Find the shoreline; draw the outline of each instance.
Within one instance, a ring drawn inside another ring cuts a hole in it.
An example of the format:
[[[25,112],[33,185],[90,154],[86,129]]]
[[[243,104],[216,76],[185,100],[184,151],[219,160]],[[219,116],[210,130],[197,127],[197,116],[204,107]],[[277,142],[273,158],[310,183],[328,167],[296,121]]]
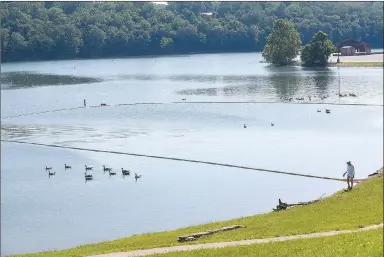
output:
[[[332,67],[358,67],[362,68],[367,67],[382,67],[384,66],[384,62],[340,62],[339,64],[331,65],[329,66]]]
[[[34,63],[39,62],[47,62],[70,61],[75,61],[98,60],[105,60],[112,59],[110,60],[121,59],[132,59],[147,58],[170,57],[182,57],[192,55],[217,54],[235,54],[258,53],[262,54],[263,49],[259,50],[254,50],[232,51],[223,51],[219,52],[213,51],[204,51],[173,53],[144,54],[133,55],[121,56],[107,56],[93,57],[87,57],[65,58],[58,58],[38,60],[10,60],[4,61],[0,58],[0,64],[11,64],[26,63],[30,62]],[[342,56],[342,59],[349,58],[369,58],[370,61],[362,61],[361,63],[367,62],[368,63],[379,63],[383,64],[383,60],[376,60],[372,59],[372,56],[383,55],[382,51],[380,52],[372,52],[368,55],[354,56]],[[332,61],[329,62],[329,64],[337,64],[333,56],[331,56]],[[360,63],[360,61],[354,61],[340,62],[343,63]],[[297,56],[294,61],[295,63],[300,57],[300,55]],[[259,63],[264,63],[263,61],[259,61]]]
[[[89,256],[103,254],[111,254],[115,252],[125,252],[163,247],[215,243],[253,239],[262,239],[285,236],[292,236],[302,234],[319,233],[334,230],[341,230],[371,226],[379,223],[382,216],[382,208],[376,208],[377,203],[382,206],[382,202],[383,172],[383,167],[375,171],[379,173],[373,177],[369,177],[361,183],[357,183],[353,190],[349,192],[342,190],[336,192],[322,199],[317,203],[304,206],[296,206],[283,211],[275,211],[229,220],[203,224],[166,231],[148,233],[96,243],[84,245],[62,250],[20,254],[7,255],[7,257],[26,256],[34,256],[39,257],[52,256]],[[176,242],[177,236],[203,230],[212,229],[233,223],[243,224],[245,228],[203,237],[195,241],[183,243]],[[350,213],[351,203],[355,205],[355,213]],[[344,222],[345,219],[344,214],[351,216],[349,220]],[[362,204],[362,199],[367,199],[371,201],[366,201]],[[301,227],[297,224],[303,224],[306,226]],[[325,220],[324,215],[329,215]],[[355,199],[356,196],[361,199]]]
[[[64,58],[51,59],[39,60],[15,60],[17,61],[10,60],[4,61],[0,59],[0,64],[15,64],[29,62],[45,62],[70,61],[74,61],[97,60],[106,60],[111,59],[109,60],[124,59],[136,59],[147,58],[170,57],[180,57],[192,55],[216,54],[234,54],[257,53],[262,53],[262,50],[246,50],[242,51],[229,51],[225,52],[205,51],[187,52],[183,53],[169,53],[147,54],[130,55],[124,56],[112,56],[104,57],[106,56],[94,57],[88,57]]]

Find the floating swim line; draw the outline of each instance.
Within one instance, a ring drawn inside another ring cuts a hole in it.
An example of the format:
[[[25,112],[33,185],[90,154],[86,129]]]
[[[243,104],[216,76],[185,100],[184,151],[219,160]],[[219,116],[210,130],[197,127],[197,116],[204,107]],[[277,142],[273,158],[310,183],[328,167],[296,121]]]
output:
[[[228,164],[211,162],[198,160],[170,157],[150,155],[133,153],[113,151],[93,149],[74,147],[65,146],[50,144],[45,144],[39,143],[18,141],[12,140],[5,140],[1,139],[2,142],[14,143],[34,145],[41,146],[59,148],[75,150],[83,151],[87,151],[112,154],[127,155],[131,156],[151,158],[178,161],[196,163],[226,167],[242,169],[266,172],[280,174],[305,177],[310,178],[314,178],[328,180],[341,181],[345,182],[346,180],[344,179],[328,177],[318,176],[305,174],[286,172],[266,169],[249,167],[237,165]],[[365,179],[355,179],[356,183]]]
[[[384,105],[376,104],[351,103],[339,103],[317,102],[279,102],[257,101],[206,101],[208,102],[202,101],[194,101],[190,102],[182,101],[183,102],[177,101],[172,102],[148,102],[126,103],[119,104],[100,106],[102,105],[96,105],[84,107],[84,106],[68,108],[35,112],[5,117],[1,117],[1,119],[10,119],[20,117],[36,115],[64,111],[69,111],[73,110],[90,108],[113,107],[123,106],[146,105],[156,105],[177,104],[286,104],[317,105],[315,104],[324,105],[349,106],[358,106],[379,107],[383,107]]]

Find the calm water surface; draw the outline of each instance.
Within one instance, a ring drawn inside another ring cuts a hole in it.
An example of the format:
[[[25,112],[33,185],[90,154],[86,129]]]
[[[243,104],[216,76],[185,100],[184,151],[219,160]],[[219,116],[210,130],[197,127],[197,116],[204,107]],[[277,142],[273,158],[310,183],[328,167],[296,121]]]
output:
[[[309,102],[308,96],[312,96],[311,102],[383,104],[383,70],[379,68],[336,68],[309,70],[296,67],[286,68],[272,68],[260,63],[261,54],[216,54],[203,55],[147,58],[23,63],[2,64],[1,118],[27,113],[81,106],[85,98],[89,104],[97,105],[104,101],[109,104],[145,102],[161,102],[167,104],[114,106],[102,108],[86,108],[1,120],[2,139],[44,143],[212,161],[293,172],[338,177],[345,171],[345,160],[352,160],[356,167],[357,177],[363,178],[382,166],[383,145],[383,108],[371,106],[342,106],[311,104],[298,105],[282,103],[281,99],[292,97],[294,102]],[[148,232],[164,230],[267,212],[275,207],[278,197],[288,202],[311,200],[344,187],[344,183],[188,163],[15,144],[2,142],[1,163],[1,255],[65,248]],[[102,171],[102,165],[107,165],[118,171],[123,167],[143,176],[136,183],[132,176],[110,176]],[[277,104],[230,103],[195,104],[190,101],[273,101]],[[94,180],[86,183],[84,177],[84,164],[95,166]],[[354,92],[358,97],[338,98],[339,86],[342,93]],[[56,175],[49,177],[44,168],[52,165]],[[169,104],[183,98],[188,100],[181,104]],[[74,168],[64,171],[64,163],[70,164]],[[331,115],[324,114],[325,107],[331,109]],[[296,97],[305,97],[305,101],[297,101]],[[325,100],[319,98],[329,94]]]

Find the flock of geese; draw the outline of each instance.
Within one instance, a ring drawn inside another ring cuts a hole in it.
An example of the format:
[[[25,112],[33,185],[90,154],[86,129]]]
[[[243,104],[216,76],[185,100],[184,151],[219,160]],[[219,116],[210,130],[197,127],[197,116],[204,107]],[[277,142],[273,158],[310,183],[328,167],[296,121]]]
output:
[[[93,167],[85,165],[85,178],[86,180],[90,180],[94,179],[92,174],[88,174],[87,171],[89,171],[93,170]],[[104,164],[103,169],[104,172],[108,171],[110,176],[111,175],[115,175],[118,173],[112,171],[112,168],[106,167]],[[356,94],[352,93],[347,93],[341,94],[337,93],[336,95],[340,97],[348,97],[348,96],[352,97],[356,97]],[[55,175],[57,173],[52,171],[52,167],[48,167],[46,166],[45,168],[48,172],[49,176]],[[130,175],[130,171],[125,169],[121,168],[121,171],[124,176],[129,175]],[[322,101],[323,100],[329,97],[329,94],[325,95],[323,95],[319,97]],[[280,100],[292,101],[293,100],[292,96],[291,98],[282,98],[281,96]],[[296,97],[295,99],[299,101],[302,101],[306,99],[303,97]],[[141,175],[139,175],[135,173],[135,180],[141,178]],[[65,165],[65,169],[71,169],[72,167],[66,164],[63,165]],[[325,109],[326,114],[330,114],[330,110],[329,109]],[[312,99],[312,96],[308,96],[309,101],[313,100]],[[186,98],[182,98],[182,101],[186,101]],[[322,112],[318,108],[317,113]],[[244,124],[244,128],[247,128],[247,124]],[[275,124],[271,122],[271,123],[272,128]]]
[[[93,179],[93,175],[90,173],[87,172],[92,171],[94,167],[85,165],[85,171],[84,175],[86,180],[91,180]],[[109,174],[110,176],[118,174],[116,173],[118,172],[111,170],[113,169],[104,165],[103,166],[103,171],[105,172],[109,172]],[[52,167],[45,166],[45,170],[48,171],[49,176],[55,175],[57,173],[52,171]],[[130,170],[127,170],[123,168],[121,168],[121,171],[123,176],[130,175]],[[65,170],[70,169],[73,167],[66,164],[64,164],[64,168]],[[137,179],[141,178],[141,175],[138,175],[136,172],[135,174],[135,179],[137,182]]]
[[[338,95],[340,97],[357,97],[357,95],[349,92],[350,93],[343,93],[345,94],[338,93],[335,95]],[[291,96],[290,98],[286,97],[285,98],[281,97],[280,96],[280,100],[284,100],[289,102],[293,100],[293,99]],[[329,94],[325,95],[322,95],[318,97],[322,100],[324,100],[329,97]],[[300,101],[304,101],[305,99],[306,98],[302,96],[300,97],[296,97],[295,100]],[[308,96],[308,100],[311,101],[312,101],[312,98],[316,98],[316,96]],[[186,101],[186,98],[182,98],[182,101]]]
[[[338,95],[340,97],[357,97],[357,95],[353,93],[346,93],[342,94],[340,93],[335,94]],[[289,102],[293,100],[293,99],[291,96],[290,98],[286,97],[285,98],[281,97],[280,96],[280,100],[282,100],[289,101]],[[329,97],[329,94],[325,95],[322,95],[318,97],[322,100],[324,100]],[[306,98],[302,96],[300,97],[296,97],[295,100],[302,101],[306,100],[304,99]],[[311,101],[313,100],[311,99],[316,97],[317,96],[308,96],[308,100]]]

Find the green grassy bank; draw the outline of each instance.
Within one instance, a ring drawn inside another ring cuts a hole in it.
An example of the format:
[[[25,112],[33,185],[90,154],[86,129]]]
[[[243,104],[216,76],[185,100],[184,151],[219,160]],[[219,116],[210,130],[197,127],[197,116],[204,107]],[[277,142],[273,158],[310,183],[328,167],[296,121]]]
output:
[[[126,251],[159,247],[181,245],[177,241],[177,237],[181,235],[237,224],[246,226],[246,228],[230,231],[218,233],[210,236],[204,237],[189,244],[238,240],[258,238],[265,238],[288,235],[347,229],[355,229],[361,226],[366,226],[383,223],[383,177],[379,177],[364,181],[349,192],[340,191],[329,197],[317,203],[310,205],[297,207],[284,211],[252,216],[221,222],[207,224],[180,229],[171,231],[152,233],[128,237],[107,242],[81,246],[66,250],[59,251],[43,252],[34,254],[18,255],[17,256],[49,257],[70,256],[72,257],[83,256],[105,253]]]
[[[343,63],[336,64],[336,66],[343,67],[383,67],[384,65],[384,63],[382,62],[341,62]]]
[[[348,257],[352,256],[357,257],[379,257],[383,256],[383,232],[381,228],[374,230],[326,237],[307,239],[302,239],[289,241],[261,244],[256,244],[244,246],[239,246],[216,249],[209,249],[181,252],[174,252],[163,254],[151,255],[151,257],[207,257],[220,257],[225,256],[248,257],[289,257],[294,256],[299,257],[303,256],[340,257]]]

